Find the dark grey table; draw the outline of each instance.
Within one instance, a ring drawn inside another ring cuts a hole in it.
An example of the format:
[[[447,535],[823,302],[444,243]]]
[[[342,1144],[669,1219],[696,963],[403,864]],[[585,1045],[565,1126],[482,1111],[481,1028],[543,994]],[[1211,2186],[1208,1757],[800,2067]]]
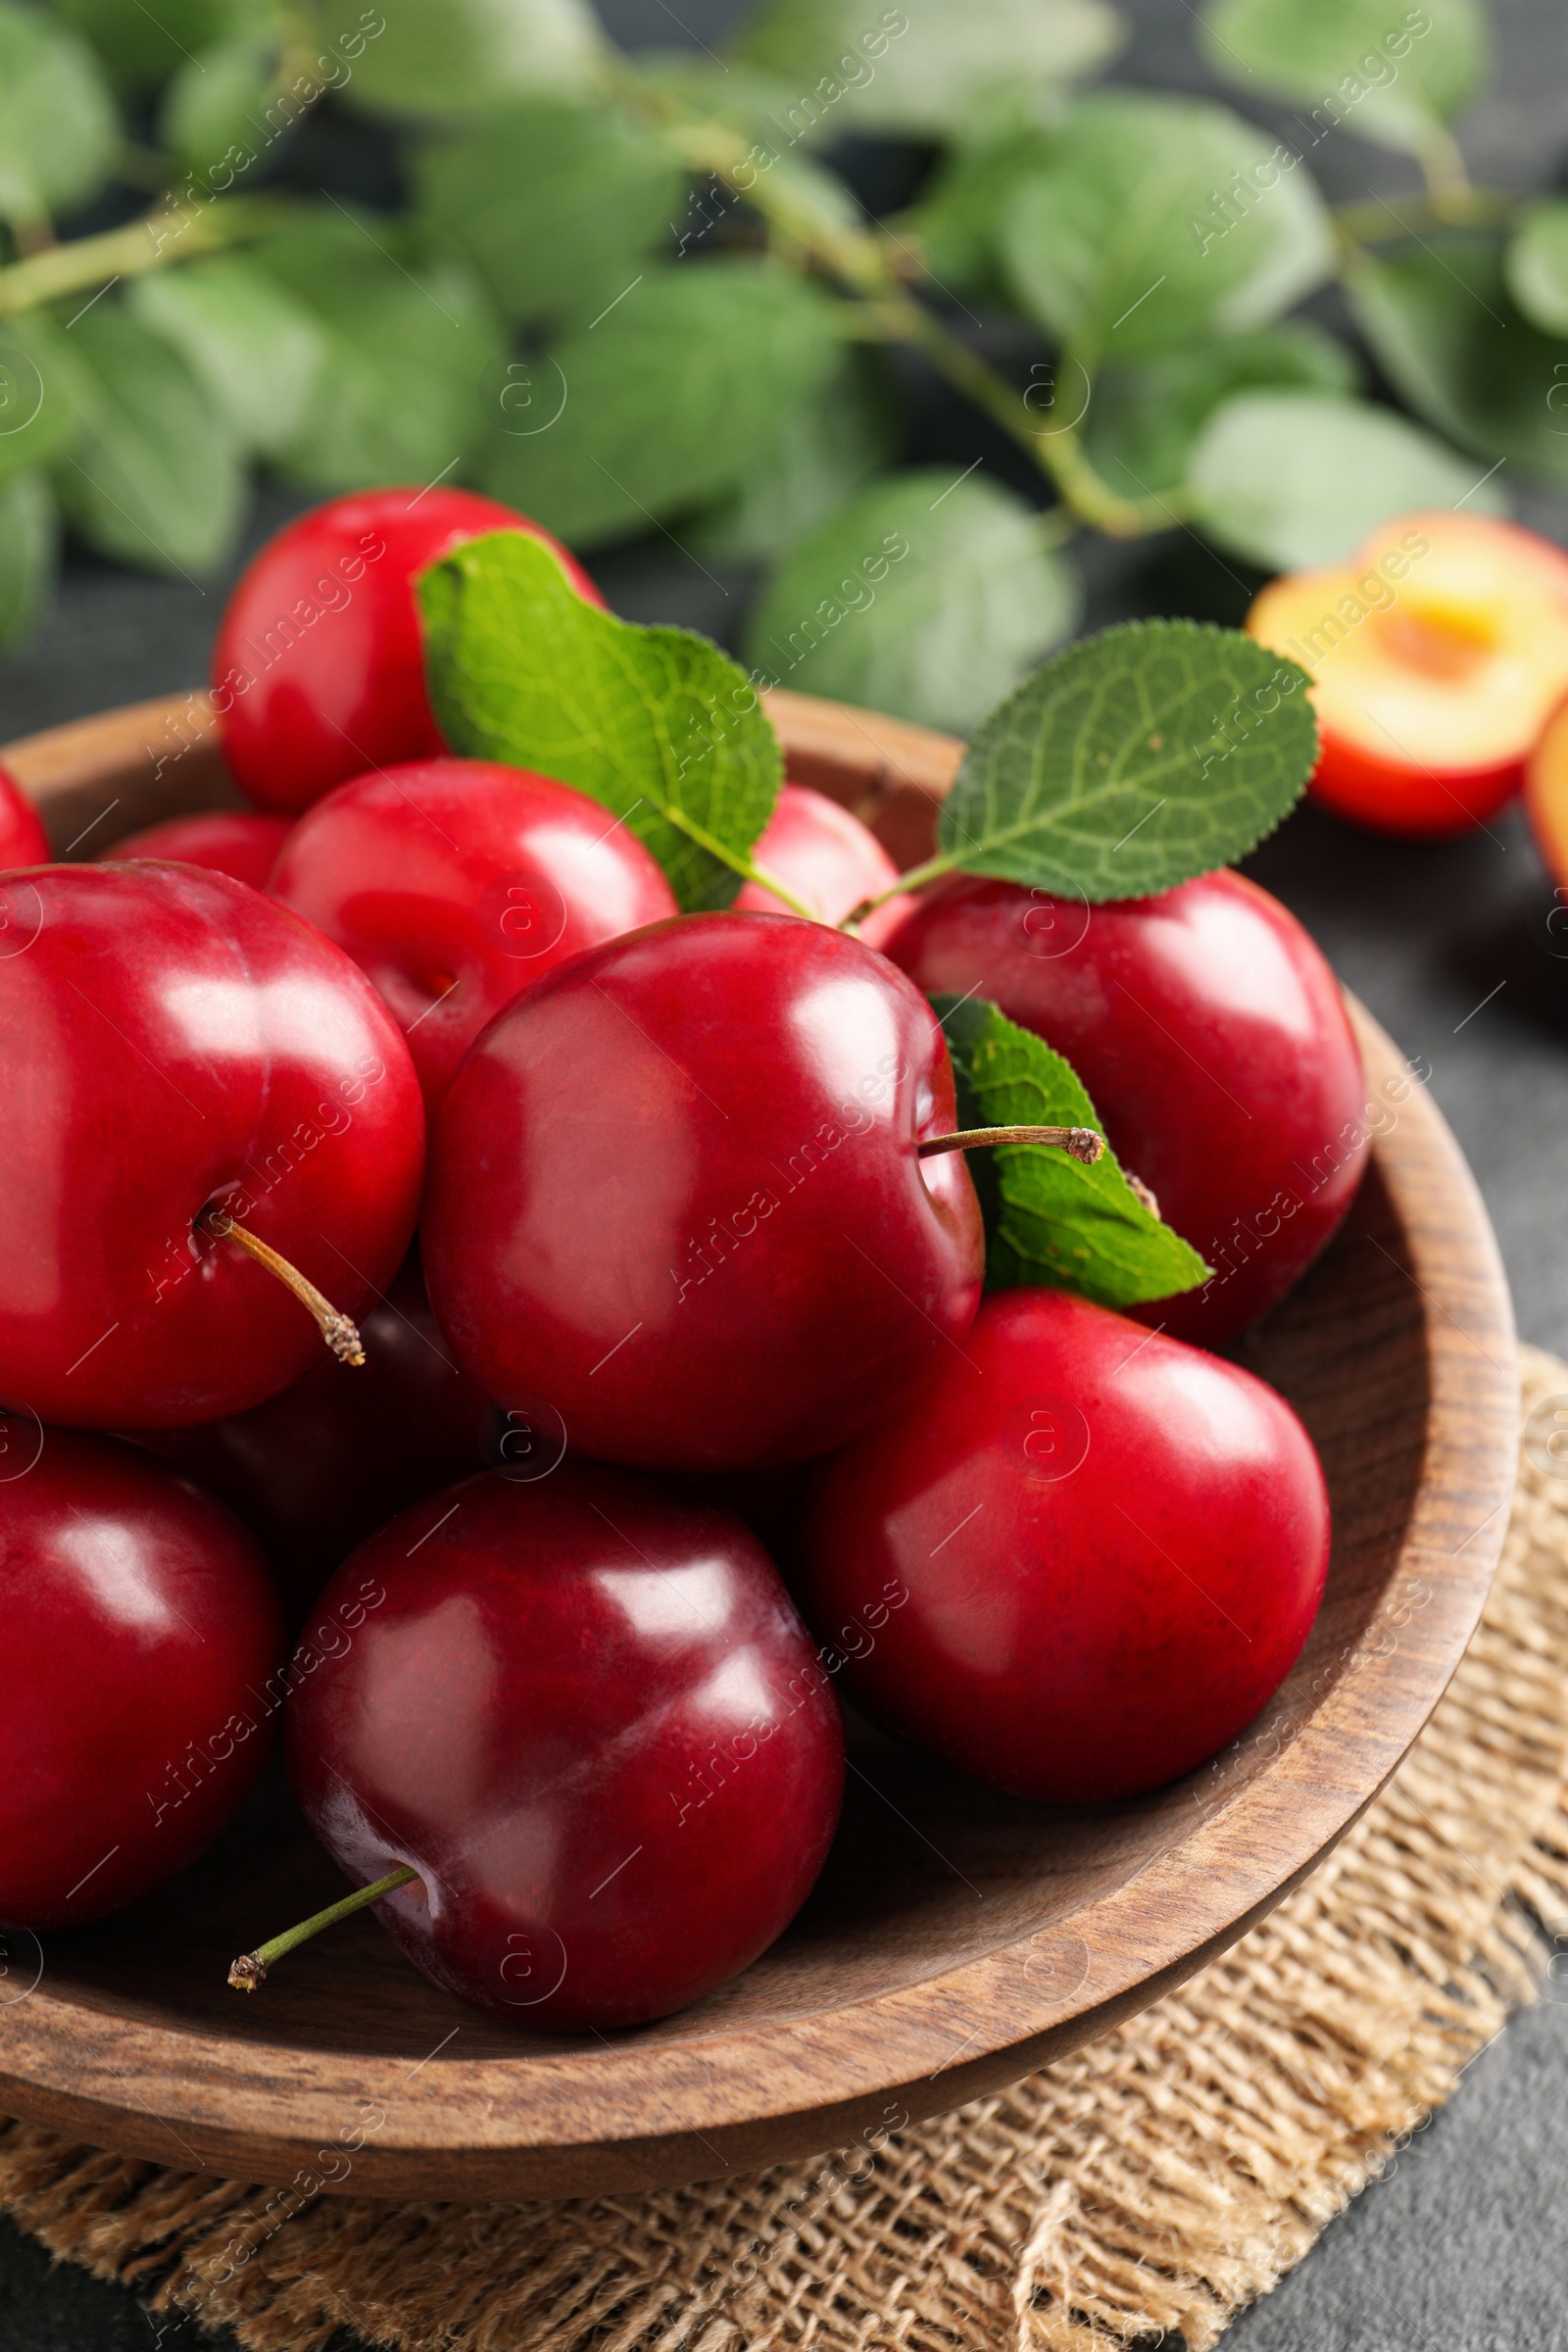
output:
[[[1345,977],[1406,1050],[1431,1060],[1434,1093],[1471,1160],[1502,1243],[1523,1336],[1568,1354],[1568,942],[1547,930],[1554,896],[1520,819],[1438,846],[1383,843],[1302,810],[1252,859],[1252,870],[1303,917]],[[1241,2352],[1556,2352],[1568,2342],[1568,1986],[1513,2025],[1471,2068],[1454,2099],[1277,2292],[1239,2322],[1227,2340]],[[0,740],[122,702],[179,689],[199,680],[226,582],[192,587],[135,579],[74,556],[61,599],[32,645],[0,661]],[[1498,63],[1491,94],[1468,121],[1464,144],[1478,178],[1518,188],[1555,184],[1568,147],[1568,19],[1559,0],[1491,0]],[[0,2352],[150,2352],[161,2333],[130,2296],[50,2264],[35,2245],[0,2225]],[[1246,584],[1177,536],[1148,551],[1096,551],[1089,626],[1139,612],[1192,610],[1239,620]],[[676,620],[731,640],[753,583],[745,572],[705,573],[660,545],[619,551],[594,567],[612,605],[630,618]],[[1118,73],[1132,82],[1208,88],[1191,46],[1187,0],[1121,0],[1136,36]],[[627,41],[717,40],[740,13],[733,0],[683,0],[680,24],[661,0],[605,0],[611,28]],[[1397,161],[1338,133],[1313,158],[1334,199],[1406,184]],[[983,448],[968,422],[934,393],[916,411],[913,454],[969,459]],[[1513,486],[1520,514],[1568,546],[1568,502]],[[250,544],[262,540],[297,504],[271,491],[259,500]],[[163,2343],[226,2342],[163,2323]]]

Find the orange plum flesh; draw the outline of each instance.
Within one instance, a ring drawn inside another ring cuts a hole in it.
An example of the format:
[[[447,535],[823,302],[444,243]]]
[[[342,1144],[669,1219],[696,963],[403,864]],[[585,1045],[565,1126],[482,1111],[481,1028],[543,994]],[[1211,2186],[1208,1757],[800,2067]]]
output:
[[[1486,516],[1438,510],[1397,517],[1368,536],[1351,564],[1281,576],[1259,593],[1247,619],[1250,634],[1308,669],[1322,740],[1311,795],[1337,814],[1384,833],[1435,836],[1459,832],[1491,815],[1520,789],[1528,760],[1552,711],[1568,691],[1568,556],[1532,531]]]
[[[1563,703],[1548,723],[1529,763],[1525,791],[1526,807],[1541,854],[1555,883],[1568,887],[1568,702]]]

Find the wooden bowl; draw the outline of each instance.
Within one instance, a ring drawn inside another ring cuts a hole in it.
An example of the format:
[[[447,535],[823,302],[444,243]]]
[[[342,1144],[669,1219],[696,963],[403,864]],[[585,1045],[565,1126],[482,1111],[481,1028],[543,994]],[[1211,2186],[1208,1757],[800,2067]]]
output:
[[[426,1984],[367,1916],[302,1949],[249,2001],[224,1987],[229,1956],[342,1891],[275,1779],[197,1869],[135,1909],[35,1947],[17,1936],[0,1988],[0,2107],[96,2145],[247,2180],[398,2196],[540,2197],[672,2184],[846,2144],[1003,2086],[1152,2001],[1229,1944],[1314,1866],[1395,1770],[1444,1690],[1480,1613],[1503,1535],[1514,1476],[1518,1386],[1507,1289],[1480,1197],[1442,1118],[1376,1024],[1355,1013],[1382,1128],[1357,1204],[1327,1254],[1248,1349],[1248,1360],[1291,1397],[1320,1446],[1333,1495],[1337,1538],[1326,1598],[1305,1654],[1266,1713],[1210,1766],[1142,1800],[1091,1808],[1052,1809],[999,1797],[891,1739],[858,1729],[845,1823],[821,1884],[788,1935],[740,1978],[680,2016],[613,2039],[512,2033]],[[27,739],[0,756],[37,797],[60,850],[85,857],[153,816],[232,801],[202,696],[123,710]],[[860,809],[905,863],[923,854],[961,747],[922,730],[781,692],[771,702],[794,774]]]

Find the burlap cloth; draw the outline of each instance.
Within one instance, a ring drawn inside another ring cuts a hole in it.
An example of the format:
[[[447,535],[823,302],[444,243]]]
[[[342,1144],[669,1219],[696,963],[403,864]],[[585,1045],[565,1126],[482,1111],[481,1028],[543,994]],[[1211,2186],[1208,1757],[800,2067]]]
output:
[[[138,2290],[152,2309],[228,2324],[254,2352],[317,2352],[341,2328],[409,2352],[763,2352],[802,2345],[833,2352],[1092,2352],[1167,2332],[1202,2352],[1241,2305],[1268,2290],[1439,2104],[1568,1936],[1568,1475],[1556,1474],[1538,1440],[1526,1448],[1503,1561],[1482,1625],[1430,1727],[1383,1796],[1309,1882],[1225,1957],[1130,2025],[1008,2091],[853,2154],[650,2197],[470,2206],[324,2196],[279,2224],[256,2188],[89,2151],[26,2125],[0,2125],[0,2206],[53,2252]],[[1568,1390],[1568,1365],[1521,1350],[1526,1411]]]

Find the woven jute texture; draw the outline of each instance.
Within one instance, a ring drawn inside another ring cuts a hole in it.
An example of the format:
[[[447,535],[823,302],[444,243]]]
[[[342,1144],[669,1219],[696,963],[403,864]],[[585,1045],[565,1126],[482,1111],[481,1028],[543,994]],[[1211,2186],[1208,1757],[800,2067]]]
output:
[[[275,2192],[92,2152],[24,2125],[0,2126],[0,2206],[59,2256],[135,2288],[153,2311],[229,2324],[252,2352],[318,2352],[342,2328],[408,2352],[1099,2352],[1164,2334],[1203,2352],[1239,2307],[1270,2288],[1453,2088],[1464,2067],[1539,1982],[1549,1936],[1568,1924],[1568,1477],[1555,1476],[1539,1443],[1526,1448],[1503,1561],[1483,1623],[1433,1722],[1388,1789],[1311,1880],[1219,1962],[1131,2024],[1005,2093],[869,2146],[742,2180],[633,2198],[470,2206],[328,2197],[295,2205]],[[1568,1391],[1568,1365],[1522,1350],[1525,1411]]]

